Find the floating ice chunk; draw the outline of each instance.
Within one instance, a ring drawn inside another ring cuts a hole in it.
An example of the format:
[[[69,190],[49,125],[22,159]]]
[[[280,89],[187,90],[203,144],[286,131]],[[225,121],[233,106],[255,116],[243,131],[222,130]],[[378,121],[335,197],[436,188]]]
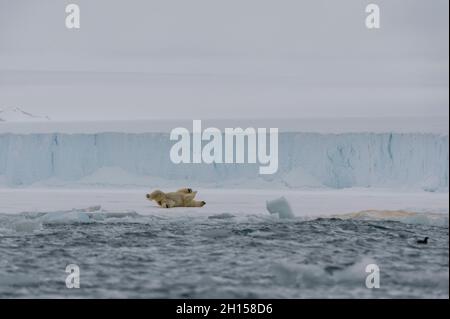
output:
[[[42,212],[24,212],[23,215],[34,218],[39,218],[41,222],[48,224],[52,223],[55,224],[85,223],[88,223],[93,221],[92,215],[98,214],[101,209],[101,205],[97,205],[84,208],[74,208],[71,210],[64,211]]]
[[[42,227],[42,222],[29,219],[26,219],[21,216],[1,216],[0,223],[0,237],[3,235],[17,235],[18,233],[23,234],[34,233],[32,232],[39,231]],[[1,268],[1,263],[0,266]]]
[[[229,213],[223,213],[219,214],[208,216],[209,219],[227,219],[235,217],[235,216]]]
[[[348,214],[333,215],[329,216],[342,219],[348,219],[348,218],[360,220],[386,220],[397,221],[412,224],[432,225],[435,226],[448,227],[449,223],[449,219],[448,214],[444,213],[423,213],[401,210],[367,210]]]
[[[88,213],[89,218],[93,220],[103,220],[107,219],[126,218],[136,218],[140,217],[140,215],[134,211],[124,212],[111,212],[104,211],[100,212],[96,212]]]
[[[101,206],[99,205],[94,205],[96,206],[91,206],[86,208],[74,209],[71,211],[76,212],[94,212],[99,211],[101,210]]]
[[[21,213],[25,216],[33,218],[40,217],[50,214],[58,214],[75,213],[79,212],[86,213],[90,213],[97,212],[101,210],[101,206],[99,205],[95,205],[97,206],[93,206],[82,208],[73,208],[69,210],[48,211],[43,211],[39,212],[33,211],[35,212],[29,212],[25,211]]]
[[[22,221],[14,223],[14,229],[16,232],[29,233],[33,232],[36,230],[40,229],[42,226],[42,225],[40,222],[32,221],[23,220],[25,221]]]
[[[231,235],[231,232],[225,229],[221,229],[217,228],[218,229],[213,229],[204,231],[202,232],[202,236],[210,238],[222,238],[227,237]]]
[[[299,276],[299,271],[298,267],[295,267],[291,265],[284,263],[276,263],[272,266],[272,270],[275,276],[275,279],[278,284],[284,285],[295,286],[298,284]]]
[[[87,223],[91,222],[89,215],[83,212],[79,212],[75,211],[76,212],[56,212],[48,213],[43,216],[41,220],[45,223],[60,224],[83,223]]]
[[[294,218],[294,215],[288,201],[287,201],[285,197],[281,197],[270,201],[266,201],[266,207],[268,211],[272,214],[278,214],[279,218]]]
[[[275,276],[276,283],[287,286],[313,286],[329,282],[329,276],[321,266],[315,265],[309,265],[303,264],[299,265],[295,264],[285,261],[281,261],[276,263],[272,265],[272,270]]]
[[[371,258],[364,256],[363,258],[347,268],[340,271],[336,271],[333,275],[333,279],[338,283],[346,282],[351,284],[351,282],[360,284],[363,286],[367,277],[368,273],[366,271],[366,267],[371,264],[377,264],[377,262]]]
[[[39,283],[39,278],[38,276],[34,276],[27,274],[20,274],[14,273],[16,274],[8,273],[0,273],[0,285],[1,287],[10,286],[15,286],[13,287],[22,286],[28,286]]]

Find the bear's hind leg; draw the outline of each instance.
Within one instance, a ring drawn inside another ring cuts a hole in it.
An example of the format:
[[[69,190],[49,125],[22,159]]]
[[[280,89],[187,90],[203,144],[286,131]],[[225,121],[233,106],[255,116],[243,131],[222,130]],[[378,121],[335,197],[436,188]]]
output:
[[[192,200],[192,201],[187,202],[186,207],[202,207],[207,203],[204,201],[196,201]]]

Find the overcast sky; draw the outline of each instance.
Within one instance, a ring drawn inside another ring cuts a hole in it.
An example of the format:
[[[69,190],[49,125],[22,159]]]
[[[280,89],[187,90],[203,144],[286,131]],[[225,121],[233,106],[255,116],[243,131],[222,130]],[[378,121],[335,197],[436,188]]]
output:
[[[0,107],[18,106],[29,112],[48,115],[55,120],[82,119],[114,119],[274,117],[409,116],[449,116],[448,84],[449,68],[448,0],[329,1],[309,0],[98,0],[0,0]],[[365,26],[365,6],[372,1],[381,7],[381,30],[368,30]],[[65,6],[70,3],[79,4],[81,11],[81,29],[68,31],[65,26]]]

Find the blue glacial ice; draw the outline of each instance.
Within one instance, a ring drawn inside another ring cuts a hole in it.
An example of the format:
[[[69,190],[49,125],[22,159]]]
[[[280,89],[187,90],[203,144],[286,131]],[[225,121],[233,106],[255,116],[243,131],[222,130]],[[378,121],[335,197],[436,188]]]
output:
[[[112,133],[72,134],[57,133],[51,134],[0,134],[0,185],[14,187],[34,185],[59,185],[84,184],[106,186],[148,186],[165,182],[186,182],[190,184],[220,187],[236,185],[254,187],[275,186],[291,188],[314,187],[344,188],[349,187],[389,187],[414,188],[430,191],[448,191],[449,147],[448,135],[427,133],[354,133],[332,134],[310,133],[279,133],[279,169],[275,175],[258,175],[258,164],[173,164],[168,156],[173,143],[167,133]]]

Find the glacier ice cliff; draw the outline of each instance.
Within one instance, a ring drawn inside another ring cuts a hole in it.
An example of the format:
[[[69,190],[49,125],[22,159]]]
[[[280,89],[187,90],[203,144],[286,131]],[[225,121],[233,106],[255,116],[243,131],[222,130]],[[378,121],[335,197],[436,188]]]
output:
[[[448,190],[449,150],[448,135],[424,133],[351,133],[335,134],[286,132],[279,135],[279,169],[275,175],[258,175],[258,164],[173,164],[168,156],[173,143],[167,133],[145,133],[49,134],[0,134],[0,185],[12,187],[33,185],[72,184],[145,186],[152,183],[175,182],[185,181],[192,185],[224,186],[228,185],[253,186],[318,187],[342,188],[351,187],[388,187],[419,188],[429,191]]]

